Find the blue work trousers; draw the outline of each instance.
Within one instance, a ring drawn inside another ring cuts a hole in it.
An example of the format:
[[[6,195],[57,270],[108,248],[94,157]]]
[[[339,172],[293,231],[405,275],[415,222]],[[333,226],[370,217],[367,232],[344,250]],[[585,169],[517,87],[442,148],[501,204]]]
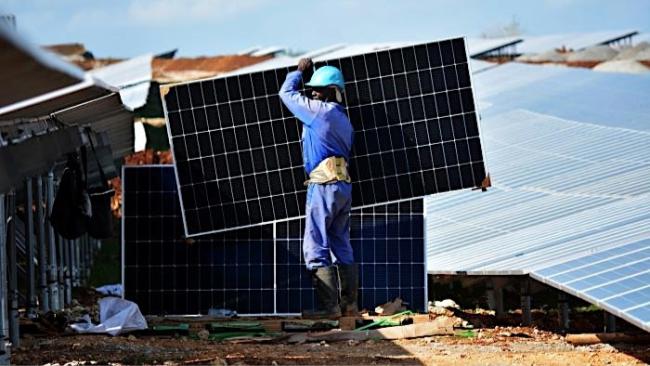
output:
[[[336,264],[354,264],[353,252],[350,241],[350,219],[352,184],[340,181],[332,184],[309,184],[307,195],[305,229],[303,244],[303,255],[308,270],[313,270],[320,267],[332,266],[332,256]]]

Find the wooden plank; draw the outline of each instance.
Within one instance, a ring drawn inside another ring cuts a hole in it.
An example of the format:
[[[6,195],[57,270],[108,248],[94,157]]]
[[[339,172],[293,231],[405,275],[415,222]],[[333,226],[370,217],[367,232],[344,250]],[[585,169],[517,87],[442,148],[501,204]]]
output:
[[[566,336],[566,341],[575,345],[586,345],[602,343],[627,343],[646,344],[650,343],[650,334],[638,334],[616,333],[587,333],[585,334],[570,334]]]
[[[356,329],[356,321],[360,318],[356,317],[341,317],[339,320],[339,326],[341,330],[352,330]]]
[[[337,331],[335,330],[326,332],[306,334],[294,334],[287,339],[287,343],[299,343],[310,342],[331,341],[329,342],[352,340],[362,341],[372,339],[399,339],[414,338],[438,335],[454,335],[454,328],[444,327],[440,327],[430,322],[425,323],[413,324],[402,326],[389,327],[375,330],[359,331],[347,331],[343,330]]]
[[[431,318],[429,314],[414,314],[416,315],[409,316],[413,321],[414,325],[415,324],[423,323],[431,321]]]

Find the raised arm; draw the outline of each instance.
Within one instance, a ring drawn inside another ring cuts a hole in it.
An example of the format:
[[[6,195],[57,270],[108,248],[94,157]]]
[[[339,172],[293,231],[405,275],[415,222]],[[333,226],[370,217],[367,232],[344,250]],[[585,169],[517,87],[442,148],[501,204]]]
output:
[[[319,112],[322,107],[322,102],[316,100],[312,100],[300,94],[299,87],[302,77],[302,72],[306,69],[311,66],[311,59],[301,59],[297,70],[289,73],[286,78],[279,92],[279,95],[283,102],[292,113],[302,122],[306,125],[310,125]]]

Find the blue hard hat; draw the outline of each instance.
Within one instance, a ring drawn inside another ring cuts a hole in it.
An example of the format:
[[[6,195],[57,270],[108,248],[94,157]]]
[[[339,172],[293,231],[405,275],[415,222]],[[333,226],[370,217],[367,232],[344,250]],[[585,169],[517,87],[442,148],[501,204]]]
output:
[[[337,87],[341,90],[344,90],[344,79],[342,74],[340,70],[333,66],[327,66],[321,67],[315,71],[311,78],[311,80],[304,85],[311,87],[328,87],[333,85]]]

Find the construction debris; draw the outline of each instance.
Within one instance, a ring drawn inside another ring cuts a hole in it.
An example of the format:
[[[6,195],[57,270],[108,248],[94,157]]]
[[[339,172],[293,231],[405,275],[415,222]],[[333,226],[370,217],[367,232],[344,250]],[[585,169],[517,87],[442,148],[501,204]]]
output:
[[[454,301],[450,299],[444,299],[446,300],[438,301],[433,301],[433,306],[436,307],[449,308],[460,309],[460,306]],[[429,305],[430,307],[431,305],[431,301]]]
[[[398,297],[393,300],[386,303],[378,306],[375,308],[375,312],[379,315],[386,316],[395,314],[406,310],[406,306],[404,306],[402,299]]]
[[[320,342],[324,341],[328,342],[345,341],[353,340],[358,341],[389,339],[393,340],[398,339],[406,339],[430,336],[447,335],[454,335],[454,328],[446,327],[440,327],[432,322],[430,323],[423,323],[369,330],[357,331],[342,331],[336,330],[320,333],[296,334],[289,337],[286,341],[290,343]]]
[[[82,317],[82,322],[71,324],[70,327],[78,333],[106,333],[114,336],[120,334],[136,330],[147,329],[148,325],[144,317],[140,312],[138,305],[130,301],[115,297],[107,297],[99,300],[99,324],[93,324],[89,315],[87,314]]]
[[[611,333],[587,333],[583,334],[570,334],[566,336],[566,341],[575,345],[588,345],[602,343],[625,343],[646,344],[650,344],[650,334],[644,333],[645,334]]]
[[[282,323],[282,331],[288,332],[311,331],[324,331],[334,329],[339,327],[339,321],[335,320],[296,320],[294,321],[287,321]]]

